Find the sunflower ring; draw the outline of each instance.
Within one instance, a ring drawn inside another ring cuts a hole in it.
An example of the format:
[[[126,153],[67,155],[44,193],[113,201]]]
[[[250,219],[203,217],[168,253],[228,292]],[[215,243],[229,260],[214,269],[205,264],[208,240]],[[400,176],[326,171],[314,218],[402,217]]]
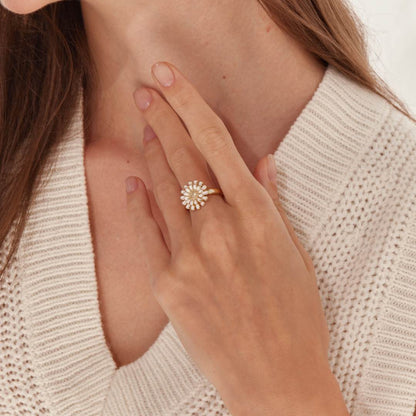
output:
[[[180,198],[182,202],[186,209],[193,211],[198,210],[204,206],[208,198],[208,195],[218,194],[221,195],[223,194],[221,190],[217,188],[209,188],[201,181],[196,180],[192,181],[189,181],[187,185],[184,185],[182,189]]]

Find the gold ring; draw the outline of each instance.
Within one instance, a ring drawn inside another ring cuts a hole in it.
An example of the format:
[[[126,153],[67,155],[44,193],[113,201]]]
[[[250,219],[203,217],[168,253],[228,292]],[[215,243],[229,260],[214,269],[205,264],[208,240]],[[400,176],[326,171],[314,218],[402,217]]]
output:
[[[182,196],[180,196],[180,199],[183,200],[182,203],[186,209],[191,210],[197,210],[204,206],[208,198],[208,195],[218,194],[223,196],[223,192],[218,188],[209,188],[201,181],[196,180],[192,181],[189,181],[187,185],[184,185],[181,191]]]

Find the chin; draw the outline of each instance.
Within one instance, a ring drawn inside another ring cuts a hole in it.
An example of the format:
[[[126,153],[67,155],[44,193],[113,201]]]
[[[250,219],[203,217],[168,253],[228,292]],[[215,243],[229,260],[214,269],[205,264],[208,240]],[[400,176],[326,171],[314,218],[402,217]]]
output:
[[[53,1],[41,0],[0,0],[1,5],[10,11],[17,14],[28,14],[36,11],[40,9]]]

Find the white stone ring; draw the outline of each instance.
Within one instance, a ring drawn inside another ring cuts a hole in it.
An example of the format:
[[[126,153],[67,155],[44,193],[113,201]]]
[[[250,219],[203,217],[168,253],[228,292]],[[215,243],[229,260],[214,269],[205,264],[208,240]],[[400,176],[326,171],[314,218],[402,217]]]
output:
[[[197,210],[204,206],[208,198],[208,195],[216,194],[223,195],[223,192],[218,188],[208,188],[202,181],[194,180],[193,182],[189,181],[187,185],[184,185],[181,191],[182,196],[180,198],[185,208],[192,211]]]

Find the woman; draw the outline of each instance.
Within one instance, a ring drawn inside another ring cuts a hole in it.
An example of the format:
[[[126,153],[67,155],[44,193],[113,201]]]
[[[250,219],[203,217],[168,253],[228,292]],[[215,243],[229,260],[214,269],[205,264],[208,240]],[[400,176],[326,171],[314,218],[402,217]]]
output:
[[[0,354],[0,409],[2,414],[107,415],[349,415],[413,415],[416,389],[416,183],[416,126],[402,104],[370,70],[358,22],[341,0],[285,0],[218,1],[152,0],[58,2],[45,0],[2,0],[1,18],[1,210],[2,266]],[[187,187],[195,179],[218,193],[205,196],[199,182]]]

